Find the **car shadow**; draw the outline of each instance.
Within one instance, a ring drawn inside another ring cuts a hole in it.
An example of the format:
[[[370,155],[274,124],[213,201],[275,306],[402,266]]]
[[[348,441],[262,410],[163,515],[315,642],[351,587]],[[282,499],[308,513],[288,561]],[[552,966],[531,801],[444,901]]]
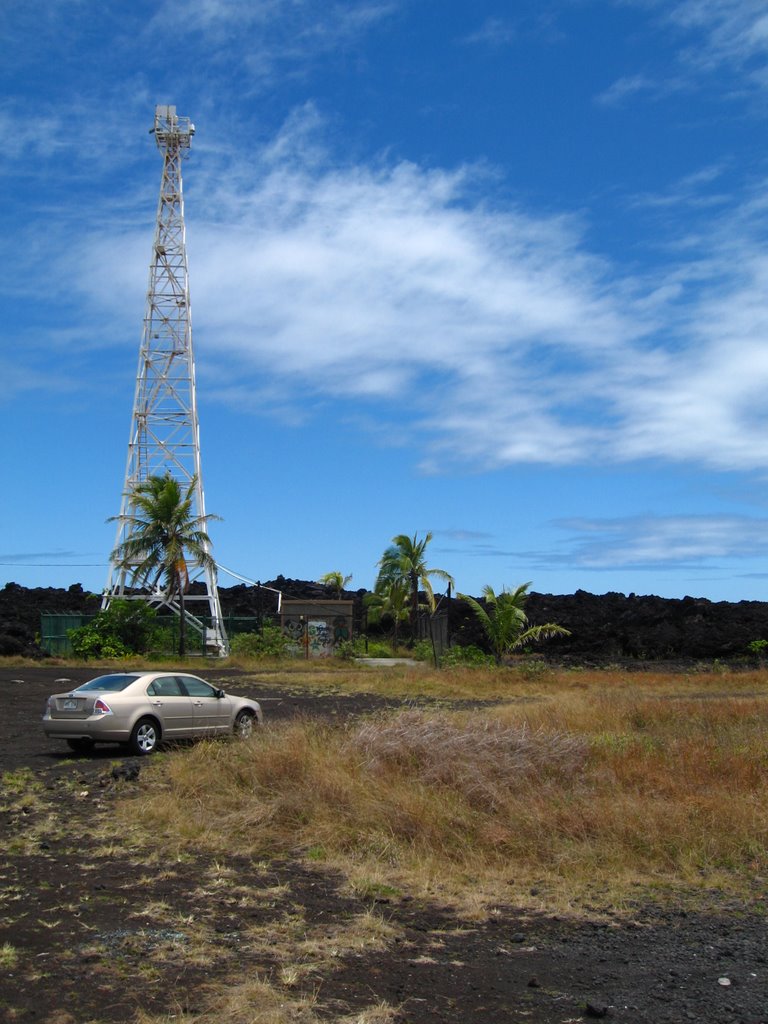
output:
[[[127,760],[152,761],[154,755],[136,755],[126,745],[118,744],[99,744],[87,751],[75,751],[68,748],[53,749],[44,751],[39,751],[35,756],[38,761],[46,761],[56,763],[63,763],[75,761],[96,763],[116,760]],[[158,744],[156,753],[170,753],[190,748],[197,743],[205,741],[206,737],[200,737],[186,740],[175,740]]]

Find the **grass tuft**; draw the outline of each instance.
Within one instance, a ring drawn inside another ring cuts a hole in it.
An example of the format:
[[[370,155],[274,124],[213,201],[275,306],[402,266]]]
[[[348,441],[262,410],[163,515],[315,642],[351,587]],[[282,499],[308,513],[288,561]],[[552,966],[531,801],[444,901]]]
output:
[[[375,777],[398,776],[407,777],[423,786],[440,788],[462,794],[476,809],[494,813],[504,805],[511,789],[529,786],[532,777],[539,779],[565,775],[579,770],[584,764],[587,748],[584,739],[569,733],[530,729],[526,723],[510,725],[484,714],[465,716],[407,711],[396,716],[380,717],[370,720],[352,732],[348,741],[349,748],[363,757],[364,771]]]
[[[768,806],[763,798],[768,774],[768,711],[762,677],[644,676],[621,681],[612,673],[560,673],[536,694],[524,679],[511,688],[508,700],[480,711],[404,710],[342,725],[302,719],[266,728],[248,744],[201,744],[166,763],[163,782],[125,806],[126,820],[163,840],[180,857],[187,846],[203,847],[222,859],[233,849],[251,856],[296,855],[346,871],[352,891],[377,895],[407,891],[459,893],[470,899],[515,879],[505,896],[519,898],[530,886],[569,904],[597,885],[618,902],[635,884],[742,887],[768,869]]]
[[[316,1024],[318,1017],[312,1012],[312,999],[286,999],[285,995],[265,982],[257,979],[235,981],[216,998],[212,998],[209,1005],[198,1013],[179,1006],[176,1011],[159,1016],[140,1011],[137,1016],[136,1024],[174,1024],[181,1018],[189,1024]]]
[[[11,970],[17,966],[19,959],[19,951],[11,944],[6,942],[0,945],[0,968],[7,970]]]

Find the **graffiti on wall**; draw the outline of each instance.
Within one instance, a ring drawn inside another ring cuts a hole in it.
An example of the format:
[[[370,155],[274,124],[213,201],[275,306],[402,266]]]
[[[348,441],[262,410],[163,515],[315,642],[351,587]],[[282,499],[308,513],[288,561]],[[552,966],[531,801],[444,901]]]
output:
[[[336,647],[339,643],[351,639],[353,616],[352,602],[338,602],[286,600],[283,607],[282,628],[290,643],[290,649],[295,655],[309,658],[328,657],[333,655]]]
[[[351,639],[351,633],[347,617],[339,615],[333,619],[333,641],[334,645]]]
[[[333,653],[337,636],[343,638],[350,634],[345,620],[342,627],[321,619],[298,620],[294,619],[285,621],[283,628],[291,643],[291,647],[296,654],[302,654],[308,657],[330,657]]]

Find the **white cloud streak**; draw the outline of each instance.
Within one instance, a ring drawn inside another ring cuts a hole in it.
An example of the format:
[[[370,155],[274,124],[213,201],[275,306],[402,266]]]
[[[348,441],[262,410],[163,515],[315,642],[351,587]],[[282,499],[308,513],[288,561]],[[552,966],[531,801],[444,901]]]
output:
[[[669,5],[665,13],[666,19],[685,30],[701,31],[704,43],[692,44],[684,50],[684,56],[692,63],[709,69],[726,64],[752,72],[762,84],[768,85],[764,70],[755,72],[747,67],[754,58],[764,58],[768,53],[768,15],[763,0],[685,0]]]
[[[541,565],[574,564],[584,569],[609,570],[622,568],[655,569],[662,567],[683,569],[709,562],[755,558],[768,554],[768,532],[766,520],[740,516],[684,515],[667,517],[642,516],[613,519],[578,519],[558,521],[554,525],[570,534],[561,552],[532,554],[529,559]]]
[[[412,163],[334,166],[323,154],[315,112],[309,107],[248,168],[233,166],[224,174],[208,160],[188,170],[187,193],[192,294],[201,384],[223,401],[289,422],[305,422],[314,403],[328,401],[357,423],[364,416],[414,450],[414,457],[426,473],[468,467],[480,471],[522,463],[565,464],[663,459],[745,470],[768,465],[764,396],[768,391],[768,263],[760,236],[767,217],[759,201],[720,219],[706,240],[707,257],[681,252],[675,265],[646,279],[632,279],[588,251],[577,220],[481,203],[472,198],[484,181],[480,168],[428,169]],[[129,337],[142,300],[149,240],[144,228],[90,235],[66,260],[81,275],[72,284],[88,295],[93,315],[108,299],[110,315],[121,314]]]
[[[493,17],[489,17],[474,31],[465,37],[463,41],[468,44],[479,44],[494,47],[507,45],[517,40],[519,34],[517,26],[509,20]]]
[[[146,40],[163,39],[169,25],[177,35],[202,37],[210,57],[232,68],[233,54],[237,53],[236,62],[248,70],[251,77],[250,87],[256,89],[289,76],[303,76],[317,59],[354,46],[373,27],[396,12],[400,4],[399,0],[353,0],[349,2],[326,2],[322,0],[164,0],[145,31]],[[255,44],[243,53],[236,44],[246,32]]]
[[[675,66],[664,71],[639,72],[622,76],[596,97],[596,102],[606,106],[620,105],[631,96],[643,93],[655,99],[696,87],[704,76],[726,69],[737,77],[736,92],[747,88],[761,90],[768,88],[768,13],[763,0],[614,0],[618,3],[647,9],[654,13],[658,22],[672,31],[677,47]]]

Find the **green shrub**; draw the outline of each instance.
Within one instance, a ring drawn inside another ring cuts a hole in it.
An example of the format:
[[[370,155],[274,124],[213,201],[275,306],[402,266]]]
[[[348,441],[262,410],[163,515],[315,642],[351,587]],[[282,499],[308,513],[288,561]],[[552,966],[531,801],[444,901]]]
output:
[[[421,661],[434,661],[434,652],[432,642],[426,639],[418,641],[414,644],[410,655],[416,660]]]
[[[365,637],[359,636],[353,639],[342,641],[336,645],[334,652],[335,656],[343,660],[350,661],[359,657],[364,657],[367,655]]]
[[[288,653],[289,639],[285,635],[280,627],[275,625],[265,624],[260,632],[239,633],[233,636],[230,643],[230,650],[233,655],[257,658],[278,658],[283,657]]]
[[[533,659],[520,661],[516,666],[517,673],[524,679],[528,681],[542,680],[551,675],[551,670],[549,666],[546,662]]]
[[[174,653],[177,646],[177,640],[173,629],[169,627],[158,627],[153,634],[151,643],[147,653],[156,656],[162,656]]]
[[[491,655],[487,654],[475,645],[469,645],[463,646],[457,645],[444,652],[440,659],[441,667],[487,667],[494,665],[494,659]]]
[[[394,655],[391,647],[388,643],[381,641],[368,641],[366,656],[373,658],[392,658]]]
[[[73,653],[76,657],[85,660],[92,658],[120,658],[128,656],[132,653],[118,638],[101,635],[97,627],[92,624],[88,624],[79,628],[68,630],[68,635]]]
[[[147,652],[154,645],[158,630],[155,610],[142,600],[113,599],[107,609],[101,610],[90,623],[67,632],[75,656],[83,659],[96,658],[119,658]]]

